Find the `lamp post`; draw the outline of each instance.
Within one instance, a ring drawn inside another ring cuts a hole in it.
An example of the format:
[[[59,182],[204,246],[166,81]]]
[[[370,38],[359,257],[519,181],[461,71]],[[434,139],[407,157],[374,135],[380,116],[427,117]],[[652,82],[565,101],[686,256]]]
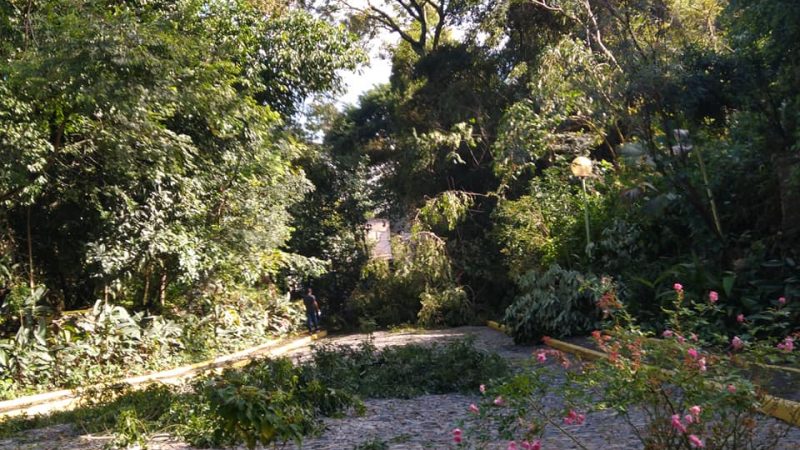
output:
[[[588,202],[587,198],[586,183],[586,178],[592,175],[592,162],[588,157],[578,156],[572,162],[570,168],[573,175],[581,179],[583,193],[585,226],[586,236],[586,251],[588,257],[591,253],[591,244],[589,220]]]

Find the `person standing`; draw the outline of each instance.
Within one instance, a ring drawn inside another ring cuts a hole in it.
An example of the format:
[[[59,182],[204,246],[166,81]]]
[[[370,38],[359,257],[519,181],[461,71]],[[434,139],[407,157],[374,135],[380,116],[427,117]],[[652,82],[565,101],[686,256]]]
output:
[[[307,325],[310,333],[312,333],[319,330],[319,318],[320,310],[315,296],[314,296],[311,288],[307,288],[306,292],[303,296],[303,300],[306,308]]]

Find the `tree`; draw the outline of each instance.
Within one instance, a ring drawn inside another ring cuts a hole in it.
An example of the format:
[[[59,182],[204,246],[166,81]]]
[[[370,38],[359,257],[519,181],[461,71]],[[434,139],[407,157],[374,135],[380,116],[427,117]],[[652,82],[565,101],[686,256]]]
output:
[[[342,27],[329,25],[299,10],[265,18],[263,7],[248,1],[121,4],[100,0],[36,1],[25,8],[15,7],[1,31],[23,45],[1,47],[5,57],[0,65],[0,128],[0,151],[3,157],[0,190],[7,241],[16,243],[18,260],[25,261],[32,280],[45,284],[70,307],[88,304],[106,287],[116,287],[117,294],[147,304],[164,300],[169,283],[185,290],[215,280],[225,283],[252,283],[281,262],[281,248],[291,234],[289,208],[312,187],[294,161],[306,150],[286,125],[298,104],[313,94],[338,88],[337,68],[352,68],[363,58],[354,41]]]
[[[462,23],[467,13],[480,3],[472,0],[367,0],[365,5],[354,1],[346,0],[337,0],[349,11],[355,15],[350,19],[355,22],[363,21],[367,27],[379,27],[396,34],[411,47],[416,54],[421,57],[433,50],[439,48],[443,41],[447,27],[453,27]]]

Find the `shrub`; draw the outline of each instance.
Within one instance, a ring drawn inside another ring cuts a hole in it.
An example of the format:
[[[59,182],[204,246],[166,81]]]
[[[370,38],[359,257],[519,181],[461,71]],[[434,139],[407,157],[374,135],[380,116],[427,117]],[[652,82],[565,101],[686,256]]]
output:
[[[158,430],[168,430],[195,446],[230,446],[243,443],[249,448],[293,441],[300,443],[303,438],[320,430],[320,416],[340,416],[349,410],[362,414],[365,408],[359,397],[408,397],[425,394],[475,390],[482,382],[508,373],[508,366],[500,356],[478,350],[469,339],[441,345],[394,347],[379,351],[368,341],[357,347],[323,346],[315,349],[311,361],[295,367],[287,358],[257,360],[242,369],[232,369],[197,380],[189,385],[178,387],[154,385],[135,392],[126,385],[96,386],[83,393],[88,400],[79,410],[55,414],[49,418],[11,419],[1,424],[0,435],[55,423],[74,422],[90,432],[115,432],[114,445],[122,446],[146,443],[149,436]]]
[[[422,345],[410,345],[386,348],[379,352],[370,342],[363,343],[358,347],[336,346],[321,346],[314,353],[312,366],[316,377],[326,385],[354,392],[364,397],[390,398],[395,397],[408,398],[425,394],[439,394],[453,392],[470,392],[489,379],[505,376],[509,369],[506,362],[499,356],[476,349],[472,340],[460,340],[444,344]]]
[[[360,286],[354,291],[351,301],[354,316],[368,324],[372,322],[380,327],[418,322],[424,325],[462,325],[471,319],[471,304],[466,293],[454,280],[450,259],[445,250],[444,242],[432,233],[417,231],[407,240],[393,240],[394,261],[372,261],[364,269]]]
[[[473,317],[473,308],[468,296],[462,287],[454,287],[438,292],[432,292],[426,291],[421,294],[421,308],[418,314],[418,324],[429,327],[436,326],[456,326],[470,323]]]
[[[600,317],[596,302],[600,288],[598,281],[593,275],[563,269],[555,263],[546,272],[528,271],[517,279],[518,288],[520,293],[511,305],[507,308],[504,320],[516,342],[531,341],[544,336],[567,336],[586,332],[596,328]]]
[[[682,285],[675,283],[673,308],[664,308],[671,327],[662,339],[654,339],[643,333],[621,306],[607,312],[614,325],[606,332],[592,332],[596,345],[609,356],[592,362],[580,361],[576,363],[558,350],[540,350],[537,354],[537,365],[487,389],[481,405],[471,408],[477,415],[465,425],[464,448],[485,448],[485,443],[497,436],[529,443],[536,441],[551,427],[568,436],[576,448],[593,449],[560,423],[577,425],[594,420],[588,412],[612,409],[631,427],[630,431],[646,449],[691,449],[700,447],[723,450],[778,447],[791,425],[764,420],[758,409],[768,404],[763,387],[756,385],[753,380],[755,364],[764,361],[795,361],[792,336],[786,336],[776,345],[773,340],[762,342],[735,338],[722,354],[710,352],[714,347],[704,340],[702,330],[710,325],[705,317],[717,313],[717,295],[712,295],[704,304],[695,304],[685,298]],[[557,359],[567,371],[547,363],[550,358]],[[776,311],[772,318],[779,319],[781,311]]]

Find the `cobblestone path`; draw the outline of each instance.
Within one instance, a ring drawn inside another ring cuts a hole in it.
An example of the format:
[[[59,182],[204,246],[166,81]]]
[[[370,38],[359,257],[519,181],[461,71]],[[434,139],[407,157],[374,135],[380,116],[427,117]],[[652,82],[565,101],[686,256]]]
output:
[[[321,436],[304,441],[301,447],[286,446],[303,450],[378,450],[387,448],[397,450],[451,449],[451,431],[459,421],[468,418],[467,405],[478,402],[477,392],[475,396],[457,394],[424,396],[411,399],[370,399],[365,401],[367,412],[364,416],[324,420],[327,429]],[[471,335],[475,337],[477,346],[496,352],[513,361],[521,361],[528,358],[538,347],[516,346],[506,335],[485,327],[461,327],[447,330],[397,332],[377,332],[372,335],[373,343],[379,347],[414,343],[441,342]],[[609,412],[589,413],[585,425],[569,427],[571,432],[590,450],[638,449],[640,445],[630,428],[622,419]],[[106,436],[81,435],[67,425],[32,431],[12,441],[0,441],[0,449],[56,449],[60,450],[101,449],[110,439]],[[546,450],[562,450],[580,448],[569,438],[551,427],[542,440],[542,448]],[[153,450],[192,450],[194,449],[163,434],[153,438],[148,447]],[[778,447],[783,450],[800,449],[800,428],[792,428]],[[367,335],[350,335],[328,338],[324,342],[328,343],[354,345],[366,339]],[[289,356],[300,359],[309,354],[309,347],[292,352]],[[508,444],[499,442],[489,448],[506,450]],[[780,422],[765,417],[768,424],[779,426]]]

